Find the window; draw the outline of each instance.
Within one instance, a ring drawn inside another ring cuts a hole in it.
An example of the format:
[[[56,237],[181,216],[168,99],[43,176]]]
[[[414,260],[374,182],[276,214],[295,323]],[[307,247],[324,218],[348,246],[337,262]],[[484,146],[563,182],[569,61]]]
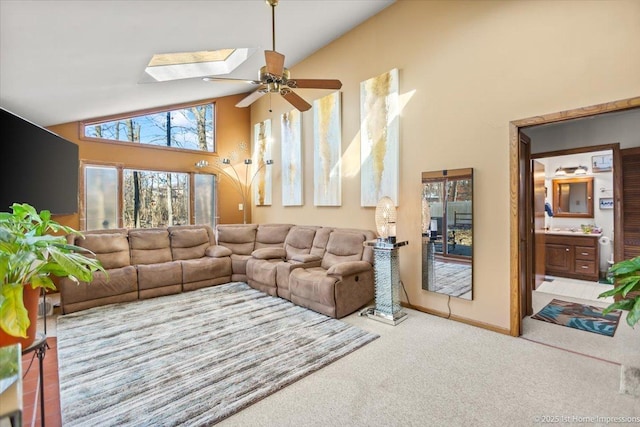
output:
[[[214,131],[214,103],[207,103],[160,111],[121,117],[114,119],[83,123],[82,135],[86,138],[91,138],[111,141],[128,142],[181,149],[207,151],[211,152],[215,151]]]
[[[118,227],[118,170],[114,167],[88,166],[84,167],[85,216],[86,222],[85,229],[106,229]]]
[[[210,224],[214,227],[217,222],[216,201],[217,190],[216,185],[216,176],[208,174],[195,174],[194,187],[194,196],[195,224]]]
[[[102,229],[123,227],[128,228],[147,228],[189,224],[193,216],[195,224],[207,224],[215,227],[217,221],[216,212],[216,176],[208,174],[195,174],[175,172],[124,169],[113,166],[84,165],[84,177],[85,223],[83,229]],[[122,203],[119,202],[119,182],[122,182]],[[191,206],[194,206],[194,216],[190,215]]]
[[[127,228],[147,228],[189,224],[189,175],[184,173],[158,172],[126,169],[123,172],[123,225]]]

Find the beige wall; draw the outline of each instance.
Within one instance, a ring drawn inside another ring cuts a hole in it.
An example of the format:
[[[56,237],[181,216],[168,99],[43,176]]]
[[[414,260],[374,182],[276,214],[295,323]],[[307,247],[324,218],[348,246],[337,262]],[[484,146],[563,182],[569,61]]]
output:
[[[509,121],[632,97],[640,95],[640,1],[491,1],[474,2],[400,1],[291,69],[293,78],[339,78],[343,83],[342,91],[342,206],[338,208],[313,207],[313,111],[303,113],[304,175],[304,207],[283,207],[281,203],[280,136],[279,116],[291,108],[277,96],[272,97],[273,113],[269,113],[269,96],[264,97],[252,107],[251,124],[271,116],[274,137],[273,206],[253,208],[254,222],[284,222],[374,228],[374,209],[360,207],[359,142],[359,82],[394,68],[399,68],[401,100],[404,105],[400,122],[401,158],[398,239],[409,241],[409,246],[401,249],[401,277],[407,289],[411,304],[447,313],[447,297],[421,290],[420,205],[421,171],[473,167],[475,175],[475,228],[474,301],[452,298],[450,304],[453,315],[505,331],[510,328],[509,243]],[[298,90],[309,102],[324,95],[326,91]]]

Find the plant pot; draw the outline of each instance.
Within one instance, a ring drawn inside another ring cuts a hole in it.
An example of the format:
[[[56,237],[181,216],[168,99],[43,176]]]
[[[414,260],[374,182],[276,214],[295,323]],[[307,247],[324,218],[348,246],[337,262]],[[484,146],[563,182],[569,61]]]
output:
[[[0,330],[0,347],[20,343],[23,350],[32,344],[35,339],[37,328],[37,320],[39,299],[41,291],[40,288],[33,289],[30,284],[23,286],[23,300],[25,308],[27,309],[30,322],[30,325],[27,330],[27,338],[17,337],[8,334],[1,329]]]

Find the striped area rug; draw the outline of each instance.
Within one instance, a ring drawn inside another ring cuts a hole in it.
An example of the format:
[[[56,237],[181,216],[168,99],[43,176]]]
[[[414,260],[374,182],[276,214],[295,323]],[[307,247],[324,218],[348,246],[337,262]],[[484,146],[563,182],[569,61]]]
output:
[[[57,323],[60,394],[63,426],[202,426],[211,425],[372,341],[378,337],[346,323],[297,306],[283,299],[268,296],[242,283],[232,283],[184,293],[134,302],[110,305],[61,316]]]

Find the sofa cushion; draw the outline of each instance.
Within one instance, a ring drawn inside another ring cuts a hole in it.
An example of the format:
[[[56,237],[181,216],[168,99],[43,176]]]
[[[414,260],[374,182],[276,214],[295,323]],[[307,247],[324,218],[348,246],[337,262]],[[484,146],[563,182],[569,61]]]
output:
[[[325,253],[323,257],[321,265],[324,269],[328,269],[333,265],[340,262],[349,261],[361,261],[364,248],[365,235],[358,233],[343,231],[334,231],[330,234]]]
[[[283,247],[288,234],[292,226],[291,224],[262,224],[258,226],[255,239],[255,249],[258,249],[268,247]]]
[[[169,233],[167,229],[136,229],[129,231],[129,243],[131,250],[131,264],[135,265],[144,264],[153,264],[173,261],[170,245]]]
[[[171,251],[174,260],[180,260],[195,259],[204,257],[206,249],[211,245],[208,234],[206,229],[202,228],[191,228],[187,229],[175,229],[170,231],[171,245]]]
[[[182,284],[182,264],[178,260],[169,262],[147,265],[137,265],[138,277],[139,290],[149,289],[171,285]]]
[[[84,238],[80,237],[75,240],[76,245],[92,251],[105,269],[112,269],[124,267],[130,265],[130,260],[129,245],[126,234],[120,233],[102,233],[98,234],[86,233]]]
[[[216,229],[217,231],[217,243],[232,250],[234,254],[245,255],[250,255],[255,247],[255,242],[257,225],[253,224],[242,224],[240,225],[218,225]]]
[[[293,226],[289,232],[284,243],[284,247],[286,251],[286,259],[292,259],[294,255],[302,254],[309,254],[313,245],[313,241],[317,230],[320,227],[302,226]]]
[[[233,253],[231,256],[232,268],[233,274],[246,275],[246,265],[248,260],[252,258],[251,255],[242,255]]]
[[[329,238],[334,228],[330,227],[322,227],[317,230],[315,235],[310,253],[319,257],[323,257],[326,247]]]
[[[229,262],[229,258],[221,258],[206,257],[198,259],[181,260],[182,268],[182,278],[183,284],[202,281],[224,277],[229,278],[231,275],[231,263]]]

